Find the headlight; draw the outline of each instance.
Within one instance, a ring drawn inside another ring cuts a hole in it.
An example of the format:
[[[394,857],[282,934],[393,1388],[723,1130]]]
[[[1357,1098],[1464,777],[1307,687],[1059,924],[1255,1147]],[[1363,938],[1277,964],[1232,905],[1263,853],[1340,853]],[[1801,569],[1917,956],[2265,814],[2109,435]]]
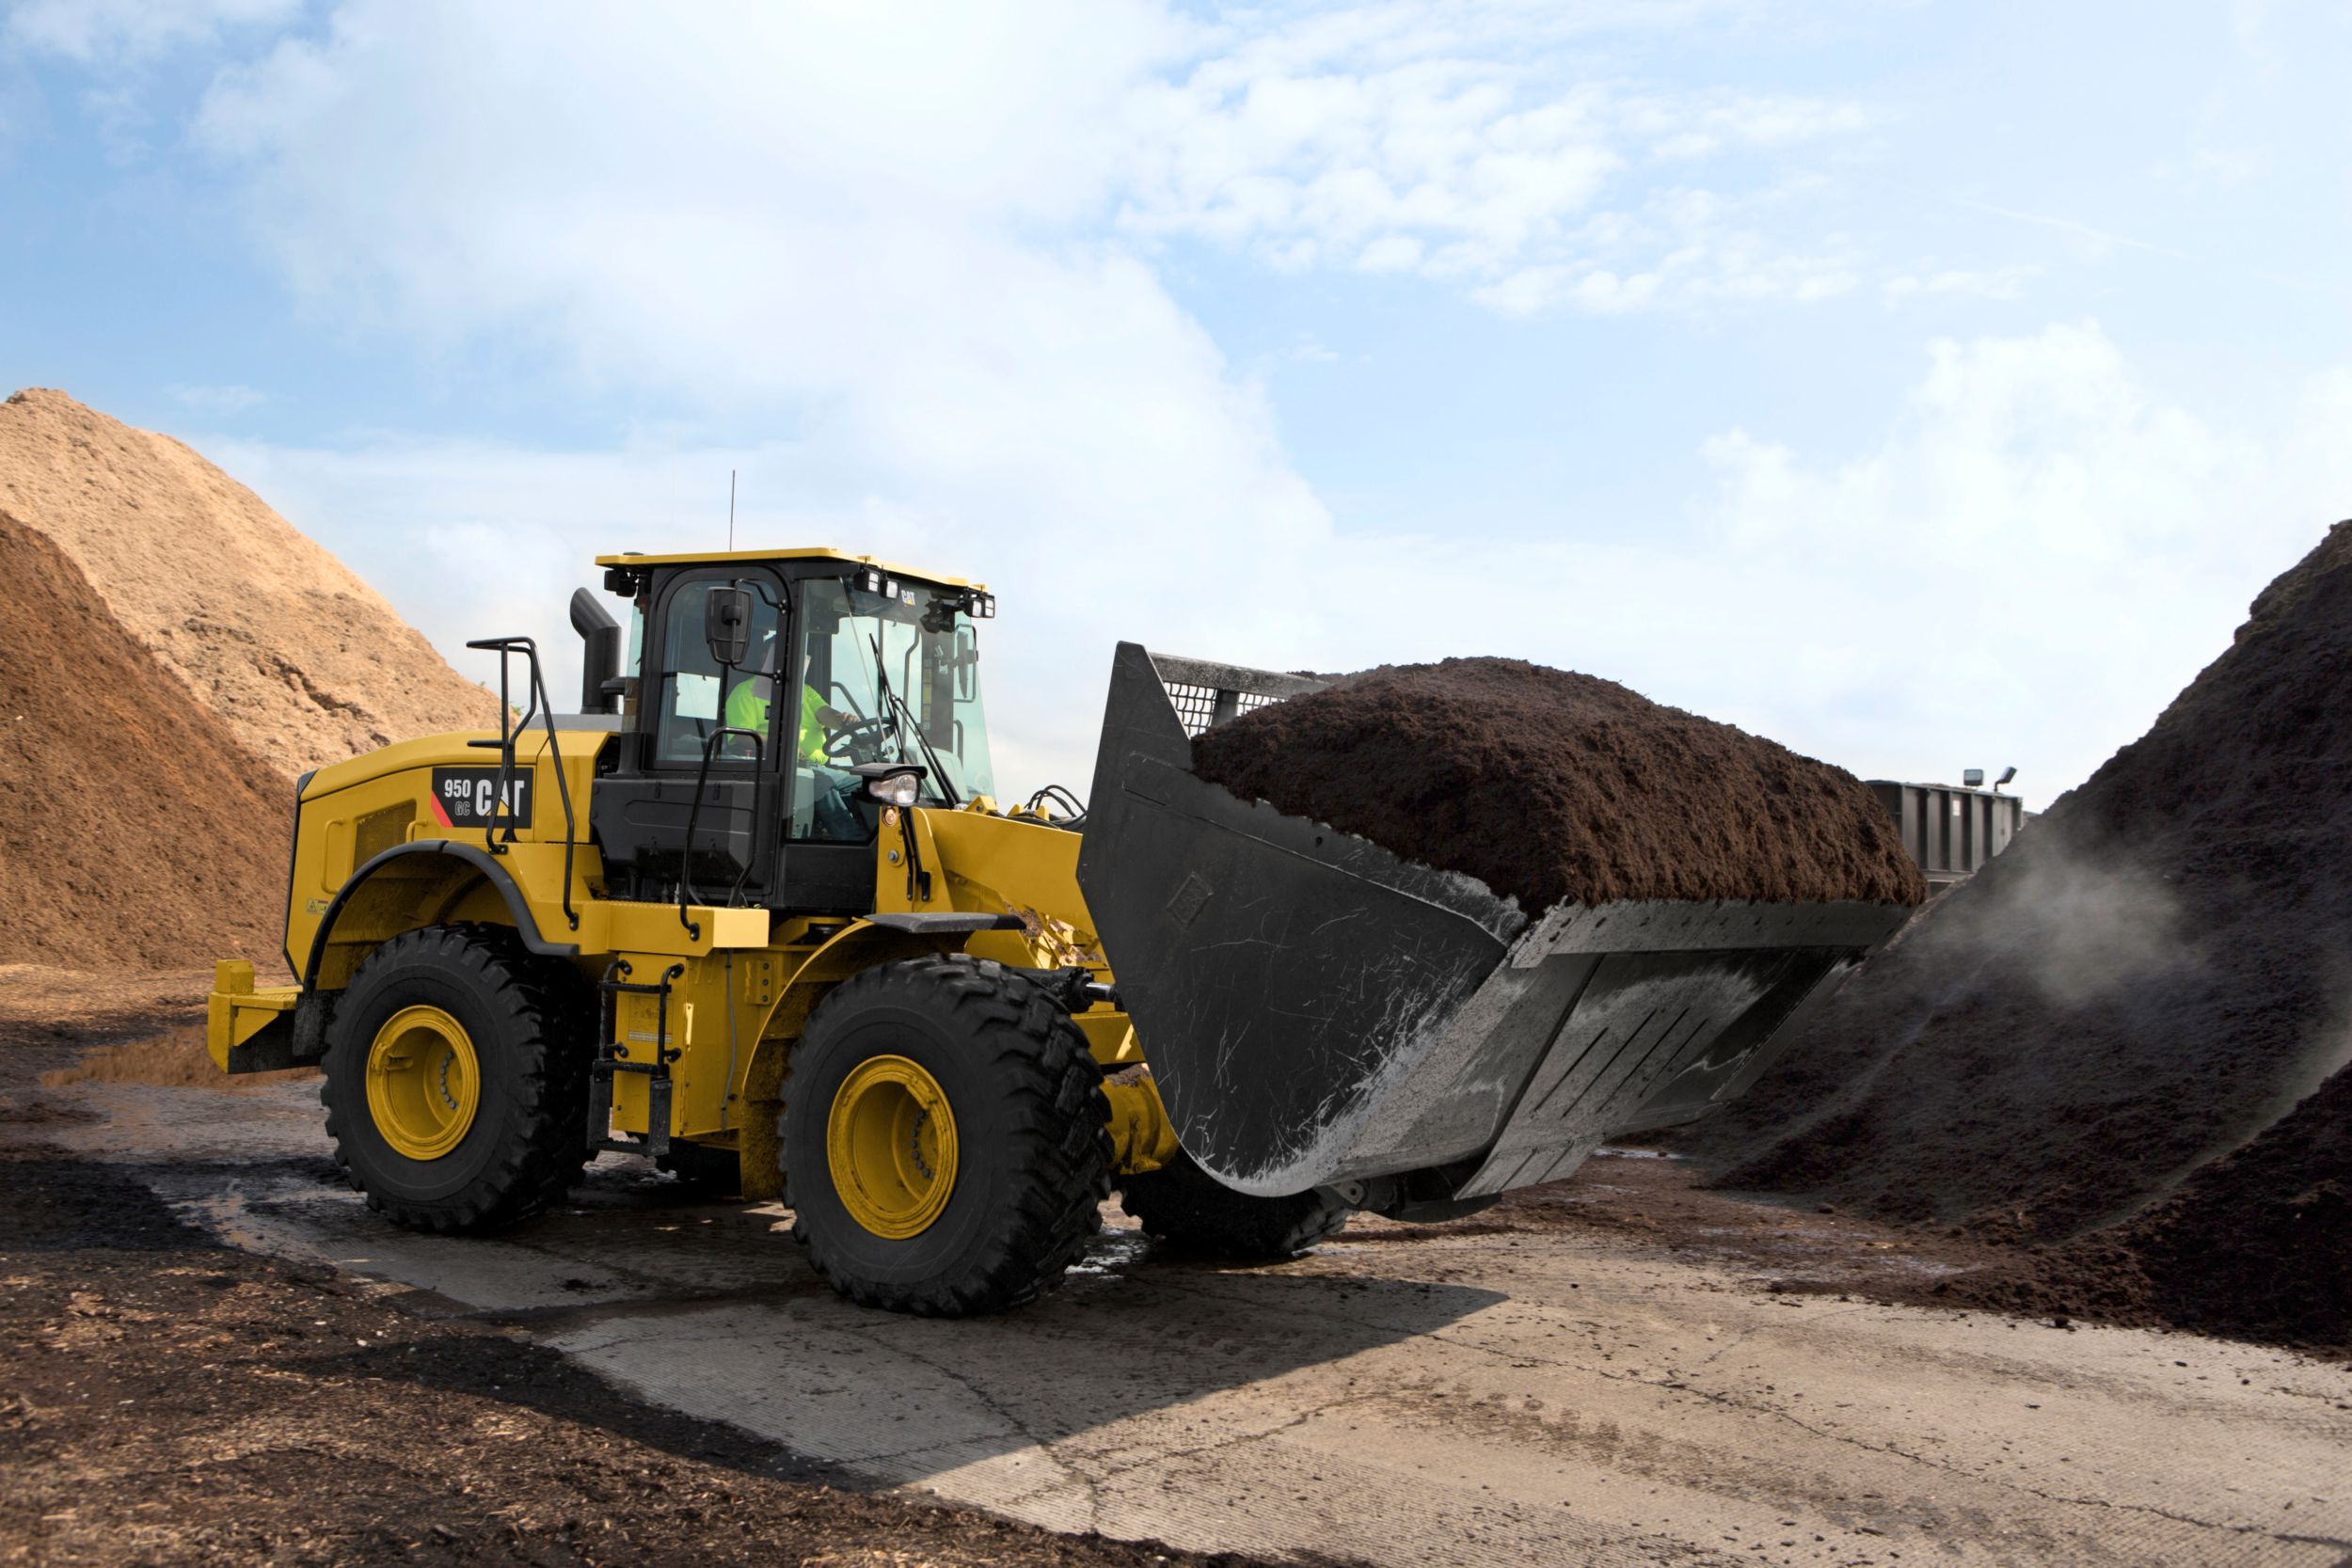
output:
[[[886,805],[909,808],[915,802],[919,782],[917,772],[901,771],[868,780],[866,784],[866,791],[869,799]]]

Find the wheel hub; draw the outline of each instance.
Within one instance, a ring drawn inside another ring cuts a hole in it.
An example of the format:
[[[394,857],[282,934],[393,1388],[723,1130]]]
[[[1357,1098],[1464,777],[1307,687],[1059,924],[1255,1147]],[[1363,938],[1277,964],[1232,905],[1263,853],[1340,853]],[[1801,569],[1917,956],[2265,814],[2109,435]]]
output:
[[[840,1085],[827,1118],[827,1156],[834,1187],[851,1218],[869,1233],[891,1239],[905,1239],[920,1233],[939,1218],[952,1194],[957,1169],[957,1136],[954,1116],[944,1090],[928,1069],[903,1056],[881,1055],[862,1061]]]
[[[480,1088],[479,1063],[468,1032],[450,1013],[428,1005],[402,1008],[384,1022],[371,1045],[365,1069],[368,1108],[376,1130],[395,1152],[410,1160],[430,1161],[446,1156],[463,1141],[477,1115]]]

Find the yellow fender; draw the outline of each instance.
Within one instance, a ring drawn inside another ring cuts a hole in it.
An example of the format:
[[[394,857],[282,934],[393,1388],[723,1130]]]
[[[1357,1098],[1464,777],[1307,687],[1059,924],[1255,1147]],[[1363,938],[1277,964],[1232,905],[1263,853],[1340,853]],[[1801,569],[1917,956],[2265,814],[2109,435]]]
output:
[[[362,864],[340,888],[320,919],[299,974],[305,989],[342,990],[361,958],[377,944],[409,930],[463,918],[514,926],[531,952],[577,958],[579,945],[545,938],[513,876],[483,848],[450,841],[420,840],[391,847]]]
[[[737,1145],[745,1198],[771,1201],[782,1197],[781,1155],[778,1123],[783,1108],[790,1051],[804,1030],[809,1017],[832,988],[858,974],[883,963],[942,952],[961,951],[968,934],[940,935],[910,933],[859,920],[850,924],[810,955],[785,982],[745,1067],[737,1093],[742,1113]]]

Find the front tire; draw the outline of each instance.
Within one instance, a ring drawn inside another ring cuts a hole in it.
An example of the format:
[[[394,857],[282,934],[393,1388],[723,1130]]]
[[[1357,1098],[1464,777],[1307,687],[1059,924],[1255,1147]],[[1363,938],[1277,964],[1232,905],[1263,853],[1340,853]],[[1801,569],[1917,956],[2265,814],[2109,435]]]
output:
[[[779,1131],[795,1236],[835,1291],[859,1304],[922,1315],[964,1316],[1017,1307],[1056,1287],[1100,1227],[1098,1206],[1109,1194],[1112,1153],[1100,1070],[1070,1017],[1032,980],[995,962],[955,954],[883,964],[845,981],[818,1007],[792,1055]]]
[[[533,1215],[562,1197],[585,1164],[587,1020],[579,977],[560,963],[532,955],[507,927],[456,924],[413,930],[382,943],[360,964],[328,1024],[321,1097],[338,1162],[373,1208],[404,1227],[437,1233],[476,1233],[497,1229]]]
[[[1341,1229],[1352,1211],[1346,1201],[1327,1187],[1279,1197],[1257,1196],[1229,1189],[1202,1171],[1188,1156],[1179,1152],[1174,1161],[1155,1171],[1128,1176],[1121,1182],[1120,1205],[1150,1235],[1181,1251],[1238,1261],[1273,1261],[1291,1257]]]

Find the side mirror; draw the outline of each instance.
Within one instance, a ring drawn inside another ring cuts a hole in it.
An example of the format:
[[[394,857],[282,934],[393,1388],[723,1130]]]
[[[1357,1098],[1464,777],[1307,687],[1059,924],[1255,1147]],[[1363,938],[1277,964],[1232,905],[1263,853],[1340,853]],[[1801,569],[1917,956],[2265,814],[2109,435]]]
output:
[[[968,702],[977,699],[977,636],[974,628],[968,625],[959,625],[955,630],[951,661],[953,675],[953,694],[956,701]]]
[[[753,597],[749,590],[727,584],[714,584],[707,590],[705,615],[707,641],[712,658],[723,667],[739,667],[745,661],[749,649]]]

